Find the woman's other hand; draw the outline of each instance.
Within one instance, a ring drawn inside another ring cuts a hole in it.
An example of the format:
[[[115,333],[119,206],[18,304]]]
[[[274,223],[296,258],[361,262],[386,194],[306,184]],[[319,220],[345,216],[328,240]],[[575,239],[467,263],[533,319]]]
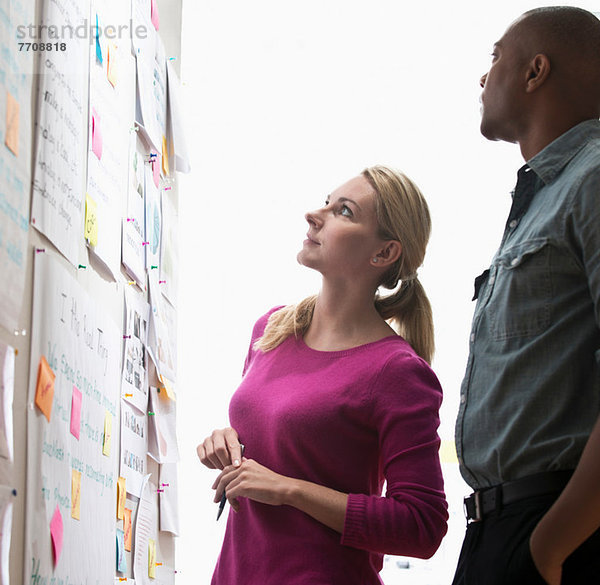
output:
[[[293,480],[278,474],[252,460],[244,459],[241,466],[227,466],[217,478],[212,487],[216,492],[214,501],[219,502],[225,490],[230,504],[236,512],[239,508],[238,497],[244,497],[261,503],[278,506],[287,503],[286,498],[291,490]]]
[[[200,444],[197,447],[197,454],[202,464],[211,469],[218,469],[222,470],[228,466],[239,467],[242,459],[242,449],[237,432],[233,428],[229,427],[228,428],[216,430]]]

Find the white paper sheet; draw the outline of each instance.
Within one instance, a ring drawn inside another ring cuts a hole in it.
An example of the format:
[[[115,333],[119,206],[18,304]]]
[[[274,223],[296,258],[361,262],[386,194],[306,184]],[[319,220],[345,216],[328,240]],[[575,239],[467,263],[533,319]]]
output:
[[[145,216],[144,201],[145,179],[144,162],[145,154],[141,141],[137,136],[137,132],[131,132],[129,144],[129,154],[127,204],[126,216],[122,220],[122,262],[128,274],[133,278],[140,288],[144,288],[145,278]]]
[[[160,516],[160,530],[172,533],[177,536],[179,535],[179,520],[177,463],[164,463],[160,466],[159,481],[159,490]]]
[[[159,36],[157,36],[156,51],[152,56],[141,53],[137,54],[136,62],[137,78],[137,95],[136,120],[143,128],[151,144],[158,153],[162,153],[162,138],[167,134],[167,84],[166,61],[163,44]]]
[[[183,117],[180,105],[180,81],[171,62],[167,61],[168,95],[168,116],[170,135],[173,143],[174,155],[173,166],[176,171],[187,173],[191,170],[184,128]]]
[[[11,543],[12,523],[12,516],[14,496],[13,489],[7,486],[0,486],[0,585],[10,585],[9,574],[9,556]]]
[[[128,161],[130,132],[134,125],[135,91],[135,62],[126,39],[102,40],[103,62],[98,61],[96,50],[96,42],[90,43],[89,50],[90,67],[88,165],[87,194],[95,201],[97,208],[98,238],[97,245],[90,247],[115,278],[119,272],[121,253],[121,220],[125,211],[128,180]],[[109,23],[114,27],[128,26],[130,12],[128,5],[119,0],[92,0],[91,7],[92,23],[99,17],[99,22]],[[93,150],[93,120],[102,138],[101,158]],[[116,70],[114,87],[109,79],[107,65],[109,58]]]
[[[143,296],[131,287],[126,287],[125,292],[125,333],[121,393],[121,397],[137,408],[140,413],[145,413],[148,405],[148,383],[146,346],[148,341],[149,315],[150,308]]]
[[[15,32],[15,26],[33,22],[35,3],[22,0],[0,0],[0,13],[3,17],[0,21],[0,53],[2,57],[2,77],[0,81],[0,271],[3,280],[0,289],[0,323],[11,331],[20,327],[18,321],[24,296],[29,218],[29,206],[31,175],[31,104],[33,61],[34,51],[20,51]],[[12,122],[10,130],[6,126],[9,102],[17,105],[18,111],[10,105],[10,113]],[[16,149],[16,155],[7,144]]]
[[[50,583],[52,579],[73,585],[88,585],[91,574],[99,584],[112,582],[116,567],[106,559],[115,559],[116,525],[116,500],[119,454],[119,387],[122,332],[101,305],[91,299],[65,268],[47,252],[35,257],[28,421],[28,442],[25,556],[27,571],[23,579],[29,583]],[[50,423],[34,404],[39,361],[44,355],[56,376]],[[51,518],[58,505],[64,528],[64,542],[58,564],[54,566],[49,527]],[[77,386],[82,396],[79,440],[70,432],[73,386]],[[71,507],[72,469],[81,472],[80,500],[80,520],[73,518]],[[106,418],[112,419],[110,450],[104,449],[104,431]]]
[[[146,244],[144,245],[146,258],[146,267],[149,274],[159,270],[161,233],[162,218],[159,188],[155,184],[153,179],[152,166],[148,163],[144,162],[145,184],[145,226]]]
[[[173,307],[177,306],[178,283],[177,278],[179,271],[178,240],[178,217],[170,195],[172,191],[168,190],[163,190],[161,196],[162,219],[160,273],[159,287],[163,295],[166,297]]]
[[[148,344],[159,375],[164,376],[174,383],[176,368],[176,349],[175,344],[176,334],[175,311],[164,298],[159,288],[158,278],[150,272],[148,280],[150,291],[150,300],[151,310],[149,336]]]
[[[12,410],[14,390],[15,350],[9,346],[0,341],[0,457],[13,461],[13,415]]]
[[[126,491],[136,496],[140,494],[144,477],[147,473],[148,425],[146,414],[137,412],[133,407],[123,400],[121,406],[121,444],[120,467],[120,475],[126,479]]]
[[[178,441],[176,431],[176,402],[168,398],[164,390],[158,392],[158,388],[150,387],[150,393],[149,412],[155,413],[148,416],[148,424],[149,428],[148,437],[148,454],[156,461],[161,464],[168,463],[176,463],[179,459]]]
[[[89,38],[75,35],[65,41],[66,51],[48,51],[40,61],[40,77],[38,103],[37,148],[33,184],[31,223],[52,241],[71,263],[77,266],[79,261],[79,248],[83,238],[83,226],[85,202],[87,125],[88,121],[88,93],[89,61],[79,57],[89,52]],[[67,23],[85,29],[89,25],[90,1],[44,0],[42,10],[42,23],[59,31]]]
[[[149,539],[157,540],[156,520],[157,502],[157,487],[149,481],[151,475],[147,475],[144,479],[137,512],[134,535],[135,548],[133,566],[133,574],[136,581],[139,585],[150,585],[153,581],[148,574],[148,547]]]

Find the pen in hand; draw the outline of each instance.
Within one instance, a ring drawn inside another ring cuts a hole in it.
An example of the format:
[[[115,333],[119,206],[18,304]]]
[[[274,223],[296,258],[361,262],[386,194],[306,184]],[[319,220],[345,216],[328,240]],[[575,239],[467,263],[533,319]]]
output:
[[[227,501],[226,490],[224,490],[223,494],[220,501],[217,516],[217,521],[218,521],[222,514],[224,510]],[[240,444],[241,451],[241,455],[243,455],[244,451],[244,445]]]

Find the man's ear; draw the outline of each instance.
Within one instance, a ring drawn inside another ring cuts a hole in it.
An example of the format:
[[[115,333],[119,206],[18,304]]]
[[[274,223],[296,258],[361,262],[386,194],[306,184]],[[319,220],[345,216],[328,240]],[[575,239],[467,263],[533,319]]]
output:
[[[378,266],[387,267],[391,265],[400,258],[402,251],[401,243],[395,240],[385,241],[383,246],[379,249],[373,259],[377,258],[376,262]]]
[[[536,54],[530,62],[527,69],[526,90],[527,93],[531,93],[535,91],[544,84],[551,72],[551,66],[550,61],[547,55],[540,53],[541,54]]]

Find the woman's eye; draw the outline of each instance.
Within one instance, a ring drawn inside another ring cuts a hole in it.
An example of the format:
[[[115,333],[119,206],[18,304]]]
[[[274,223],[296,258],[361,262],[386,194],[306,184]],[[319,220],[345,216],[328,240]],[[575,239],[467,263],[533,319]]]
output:
[[[348,217],[352,217],[354,215],[353,214],[351,210],[348,206],[344,205],[342,205],[340,212],[340,214]]]

